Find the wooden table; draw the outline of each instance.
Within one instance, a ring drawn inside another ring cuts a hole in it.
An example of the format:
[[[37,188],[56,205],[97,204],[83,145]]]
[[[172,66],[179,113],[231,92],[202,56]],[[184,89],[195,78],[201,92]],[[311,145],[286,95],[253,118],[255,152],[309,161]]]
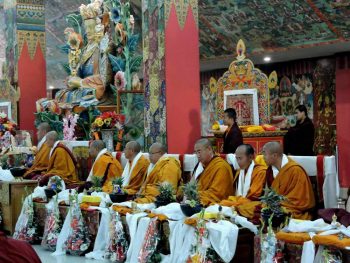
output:
[[[24,181],[4,182],[0,182],[0,198],[1,208],[3,216],[3,226],[5,231],[12,235],[14,231],[16,223],[21,211],[22,207],[22,201],[27,195],[32,193],[38,184],[37,180],[22,180]]]

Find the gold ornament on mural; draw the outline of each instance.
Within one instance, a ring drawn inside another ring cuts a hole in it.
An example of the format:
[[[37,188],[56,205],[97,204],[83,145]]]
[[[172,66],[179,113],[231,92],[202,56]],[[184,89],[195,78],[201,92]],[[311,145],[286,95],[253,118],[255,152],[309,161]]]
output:
[[[240,39],[237,44],[236,50],[237,54],[237,60],[241,60],[245,59],[246,46],[245,45],[244,41],[241,39]]]
[[[213,77],[211,77],[210,80],[210,86],[209,84],[210,90],[210,94],[216,94],[217,92],[217,82],[215,78]]]
[[[27,45],[29,54],[31,59],[33,60],[36,53],[37,47],[39,41],[39,45],[44,56],[45,54],[46,47],[45,32],[35,31],[26,31],[18,30],[17,33],[18,44],[19,56],[20,58],[24,44],[25,42]]]
[[[169,19],[172,6],[174,5],[174,6],[176,13],[177,19],[181,29],[183,29],[185,25],[189,9],[190,7],[191,9],[194,17],[194,21],[198,27],[198,0],[166,0],[164,1],[165,13],[165,22],[167,23]]]
[[[272,72],[271,72],[270,76],[269,74],[268,85],[269,89],[273,89],[276,88],[278,81],[277,73],[278,72],[274,71]]]

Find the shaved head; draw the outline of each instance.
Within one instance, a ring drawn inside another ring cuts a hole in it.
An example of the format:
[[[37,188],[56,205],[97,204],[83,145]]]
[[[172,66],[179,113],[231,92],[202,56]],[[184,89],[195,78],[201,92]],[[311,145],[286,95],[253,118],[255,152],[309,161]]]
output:
[[[51,131],[46,134],[47,139],[57,141],[58,139],[58,133],[55,131]]]
[[[264,151],[268,151],[271,154],[277,154],[282,156],[283,152],[283,150],[281,144],[279,142],[273,141],[274,142],[269,142],[264,145],[263,149]]]
[[[167,152],[166,148],[163,144],[156,142],[157,143],[153,143],[150,148],[150,152],[156,151],[160,151],[163,155],[164,154]]]
[[[41,130],[45,132],[46,133],[50,132],[51,130],[51,129],[50,125],[46,122],[43,122],[38,125],[38,130]]]
[[[131,141],[126,144],[126,148],[130,149],[131,150],[135,153],[137,154],[138,153],[141,151],[141,145],[136,141]]]
[[[156,164],[158,161],[166,152],[167,151],[165,146],[162,144],[157,142],[153,144],[152,144],[149,150],[149,157],[152,164]]]
[[[49,132],[51,131],[51,129],[50,125],[46,122],[43,122],[39,124],[37,128],[37,137],[40,142],[44,136]]]
[[[249,144],[243,144],[238,147],[237,148],[235,152],[237,162],[241,170],[242,169],[248,169],[254,158],[254,148]]]
[[[104,141],[100,140],[95,140],[93,141],[92,141],[90,145],[89,152],[90,156],[95,159],[100,152],[102,150],[107,147],[106,146],[106,145]]]
[[[194,150],[196,154],[198,159],[202,164],[204,167],[209,164],[210,160],[211,161],[214,156],[214,154],[211,142],[207,139],[200,139],[195,143]]]
[[[49,147],[53,147],[56,141],[58,141],[58,133],[55,131],[51,131],[47,133],[46,136],[46,142]]]
[[[101,140],[95,140],[91,143],[90,147],[96,149],[98,152],[105,148],[106,148],[105,142]]]
[[[200,145],[206,148],[212,148],[212,146],[211,142],[207,139],[203,138],[205,139],[200,139],[196,141],[195,146],[198,145]]]
[[[283,154],[283,149],[280,143],[278,142],[268,142],[268,143],[264,145],[263,150],[264,159],[267,165],[271,166],[280,167],[281,165]]]

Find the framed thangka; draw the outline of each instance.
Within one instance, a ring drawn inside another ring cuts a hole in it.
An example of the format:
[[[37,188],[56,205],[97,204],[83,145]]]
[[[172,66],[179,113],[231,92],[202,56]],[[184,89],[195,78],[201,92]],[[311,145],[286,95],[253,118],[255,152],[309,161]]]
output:
[[[135,141],[139,142],[143,150],[145,145],[144,132],[144,91],[118,91],[117,105],[118,113],[126,116],[125,120],[123,142],[123,149],[126,143],[130,141]]]
[[[8,118],[8,119],[12,120],[11,104],[11,102],[0,102],[0,113],[5,114]]]
[[[243,89],[241,90],[228,90],[224,91],[224,109],[231,108],[235,108],[237,115],[237,121],[238,125],[259,125],[259,119],[258,100],[257,89]]]

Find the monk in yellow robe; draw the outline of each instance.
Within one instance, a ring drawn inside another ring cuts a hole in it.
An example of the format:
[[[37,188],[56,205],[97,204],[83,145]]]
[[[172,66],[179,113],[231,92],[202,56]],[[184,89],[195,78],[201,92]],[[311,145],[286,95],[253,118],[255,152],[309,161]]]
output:
[[[311,211],[315,204],[314,195],[310,180],[304,169],[298,164],[283,154],[282,146],[277,142],[269,142],[263,147],[263,151],[265,162],[269,166],[266,173],[266,182],[267,186],[275,190],[278,194],[282,195],[287,199],[281,203],[281,205],[285,211],[291,213],[292,218],[301,219],[311,219]],[[256,207],[261,202],[251,202],[251,203],[237,207],[238,212],[242,215],[248,218],[252,218]]]
[[[230,165],[224,160],[220,157],[215,155],[210,142],[208,139],[201,139],[196,142],[194,149],[198,159],[200,163],[197,165],[195,170],[193,174],[192,180],[196,180],[201,204],[205,206],[212,204],[220,203],[222,200],[227,198],[231,195],[233,195],[233,178],[232,169]]]
[[[37,136],[39,142],[37,147],[33,149],[35,156],[33,164],[26,172],[23,176],[26,179],[34,179],[38,178],[41,174],[46,172],[48,166],[49,160],[49,156],[51,148],[46,144],[46,135],[51,129],[48,123],[44,122],[38,125]]]
[[[62,143],[58,139],[58,135],[56,131],[52,131],[46,134],[46,141],[47,145],[51,148],[48,167],[46,173],[40,178],[39,185],[46,185],[48,182],[50,177],[55,175],[59,176],[63,179],[65,183],[68,188],[73,186],[79,182],[79,181],[76,169],[76,165],[77,163],[71,151]]]
[[[154,202],[159,194],[158,188],[160,184],[165,182],[169,183],[173,186],[175,195],[181,180],[181,169],[180,162],[175,158],[166,156],[166,149],[162,144],[158,143],[154,143],[150,148],[149,153],[151,163],[148,168],[147,177],[142,186],[139,192],[139,197],[134,200],[138,203],[150,203]]]
[[[149,160],[145,157],[143,155],[141,151],[141,145],[135,141],[131,141],[126,144],[124,151],[125,156],[128,161],[125,167],[122,175],[123,179],[123,191],[130,195],[135,195],[139,191],[141,187],[144,182],[147,175],[147,171],[150,164]]]
[[[87,179],[87,183],[85,188],[90,188],[92,185],[92,180],[93,176],[101,178],[102,182],[102,188],[103,192],[111,193],[113,190],[112,184],[113,180],[121,176],[122,172],[122,167],[118,160],[113,157],[112,154],[107,151],[105,144],[102,140],[96,140],[91,143],[89,151],[90,156],[95,160],[94,162],[88,178]]]
[[[251,201],[258,201],[263,192],[266,180],[266,171],[267,167],[254,162],[254,149],[251,145],[247,144],[243,144],[237,148],[235,154],[237,162],[240,168],[236,173],[234,179],[235,196],[230,196],[228,200],[221,201],[221,204],[227,206],[237,206],[241,204],[248,203]]]

